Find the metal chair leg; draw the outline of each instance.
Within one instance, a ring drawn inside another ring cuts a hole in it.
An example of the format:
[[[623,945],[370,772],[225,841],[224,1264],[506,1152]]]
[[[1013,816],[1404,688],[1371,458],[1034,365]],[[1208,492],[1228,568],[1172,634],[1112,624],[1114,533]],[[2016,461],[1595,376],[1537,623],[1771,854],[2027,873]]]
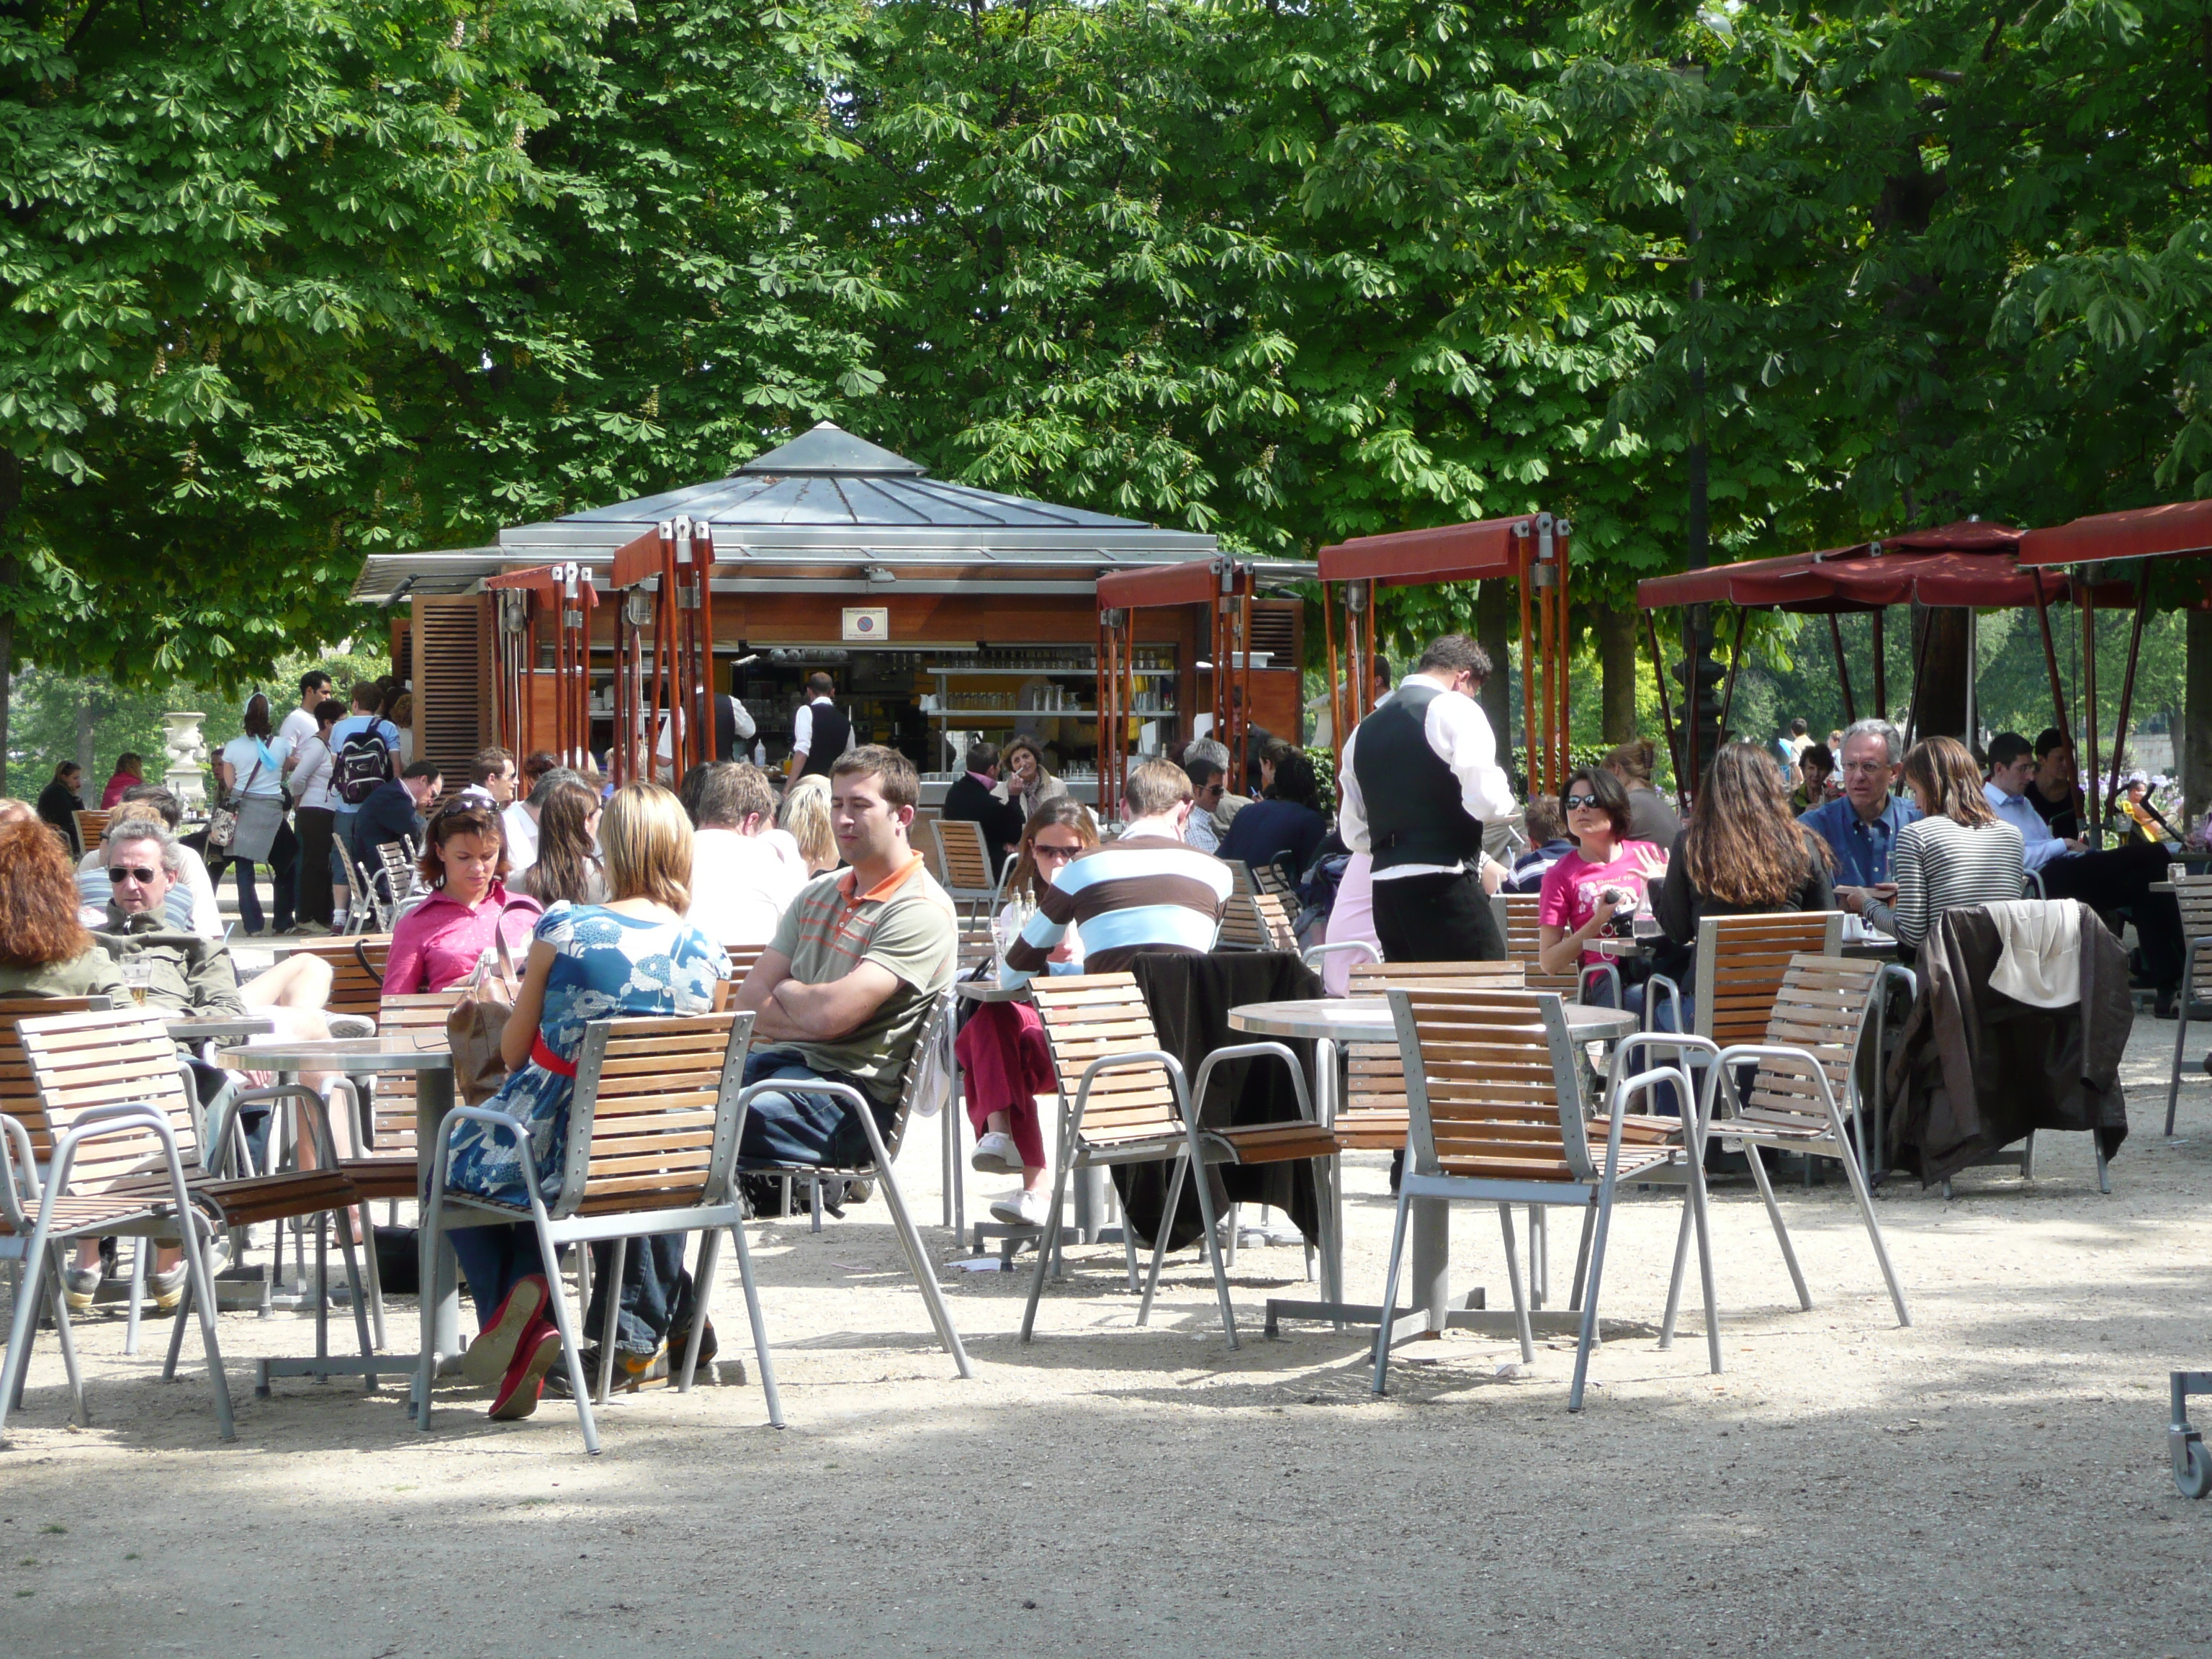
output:
[[[380,1351],[387,1346],[380,1279],[380,1267],[377,1256],[370,1204],[365,1200],[353,1211],[360,1229],[370,1317],[374,1346]],[[362,1288],[357,1280],[355,1288],[357,1298]]]
[[[741,1282],[753,1335],[763,1392],[771,1425],[781,1429],[785,1425],[768,1340],[749,1250],[741,1222],[732,1224],[733,1243],[738,1262]]]
[[[1139,1328],[1147,1323],[1171,1232],[1173,1219],[1178,1209],[1182,1189],[1188,1167],[1188,1158],[1177,1158],[1170,1180],[1137,1320]]]
[[[611,1257],[604,1291],[605,1300],[595,1403],[604,1406],[609,1398],[619,1328],[619,1300],[625,1275],[629,1240],[625,1237],[611,1241]]]
[[[1502,1203],[1498,1206],[1501,1223],[1507,1271],[1513,1302],[1522,1363],[1534,1364],[1533,1334],[1526,1292],[1516,1253],[1510,1204]]]
[[[82,1375],[79,1365],[66,1301],[60,1249],[48,1251],[49,1274],[52,1283],[52,1304],[55,1314],[57,1338],[72,1398],[72,1419],[80,1429],[90,1428],[88,1405]]]
[[[1378,1397],[1387,1393],[1387,1370],[1396,1308],[1396,1299],[1409,1212],[1409,1200],[1401,1189],[1397,1203],[1391,1245],[1375,1345],[1371,1393]]]
[[[584,1370],[575,1331],[585,1308],[580,1304],[576,1319],[572,1321],[559,1274],[555,1272],[548,1273],[548,1301],[562,1346],[562,1356],[587,1453],[595,1455],[601,1451],[589,1381]],[[556,1260],[541,1218],[532,1218],[538,1226],[541,1250],[550,1267]],[[428,1385],[425,1382],[423,1419],[428,1425]],[[619,1277],[610,1292],[618,1292]],[[425,1279],[425,1294],[431,1281]]]
[[[1601,1185],[1592,1241],[1588,1285],[1568,1407],[1571,1413],[1582,1410],[1589,1356],[1598,1329],[1597,1310],[1604,1256],[1613,1200],[1613,1182],[1608,1178]]]
[[[697,1269],[694,1276],[695,1294],[691,1322],[677,1386],[678,1393],[690,1393],[694,1382],[698,1355],[709,1322],[714,1267],[719,1247],[719,1234],[709,1228],[702,1239]]]
[[[1063,1155],[1055,1177],[1053,1194],[1043,1235],[1039,1240],[1037,1261],[1021,1326],[1020,1339],[1025,1345],[1032,1340],[1034,1323],[1045,1279],[1050,1273],[1052,1261],[1061,1228],[1061,1213],[1070,1176],[1072,1159]],[[1068,1143],[1069,1137],[1062,1136],[1063,1147]]]
[[[2193,996],[2193,981],[2196,951],[2193,940],[2186,961],[2177,1006],[2176,1034],[2169,1084],[2165,1134],[2168,1139],[2174,1135],[2179,1082],[2185,1060],[2186,1034],[2190,1021],[2190,1009]]]
[[[1745,1148],[1754,1179],[1761,1194],[1802,1310],[1810,1310],[1814,1304],[1790,1241],[1761,1155],[1762,1148],[1754,1142],[1746,1141]]]
[[[919,1288],[944,1347],[955,1358],[957,1372],[963,1379],[972,1377],[972,1369],[945,1300],[926,1249],[907,1207],[888,1158],[878,1158],[874,1175],[893,1217],[895,1228],[905,1249]]]
[[[125,1356],[136,1356],[138,1351],[142,1316],[142,1305],[145,1287],[147,1256],[152,1247],[149,1240],[143,1236],[132,1240],[132,1256],[127,1297],[126,1329],[123,1351]]]

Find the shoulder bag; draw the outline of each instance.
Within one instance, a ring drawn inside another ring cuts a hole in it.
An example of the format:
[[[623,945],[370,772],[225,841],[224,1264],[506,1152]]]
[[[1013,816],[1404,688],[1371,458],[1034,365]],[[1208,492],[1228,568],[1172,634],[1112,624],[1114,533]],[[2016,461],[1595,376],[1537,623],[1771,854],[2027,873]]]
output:
[[[261,769],[261,763],[258,759],[244,788],[229,791],[211,811],[206,838],[206,847],[210,853],[228,853],[235,840],[239,820],[239,805]]]
[[[447,1024],[456,1094],[465,1105],[482,1105],[497,1092],[509,1074],[501,1050],[503,1037],[520,985],[502,929],[506,913],[517,906],[508,905],[495,925],[493,946],[496,965],[490,972],[478,971],[469,989],[447,1016]]]

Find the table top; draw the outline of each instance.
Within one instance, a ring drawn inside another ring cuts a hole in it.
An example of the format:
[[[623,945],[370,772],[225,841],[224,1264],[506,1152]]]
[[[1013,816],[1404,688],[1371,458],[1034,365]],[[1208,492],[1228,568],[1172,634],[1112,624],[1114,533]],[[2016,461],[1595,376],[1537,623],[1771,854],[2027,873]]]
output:
[[[224,1050],[216,1056],[218,1065],[240,1070],[366,1073],[450,1071],[453,1058],[443,1031],[410,1031],[402,1030],[379,1036],[288,1042]]]
[[[266,1018],[239,1017],[235,1018],[180,1018],[167,1022],[167,1033],[173,1041],[185,1042],[217,1042],[272,1034],[276,1029],[273,1020]]]
[[[1328,998],[1242,1005],[1229,1011],[1229,1023],[1238,1030],[1265,1036],[1352,1041],[1390,1042],[1395,1035],[1386,1000]],[[1571,1034],[1577,1039],[1595,1041],[1626,1036],[1638,1028],[1636,1014],[1609,1007],[1566,1004],[1564,1008]]]

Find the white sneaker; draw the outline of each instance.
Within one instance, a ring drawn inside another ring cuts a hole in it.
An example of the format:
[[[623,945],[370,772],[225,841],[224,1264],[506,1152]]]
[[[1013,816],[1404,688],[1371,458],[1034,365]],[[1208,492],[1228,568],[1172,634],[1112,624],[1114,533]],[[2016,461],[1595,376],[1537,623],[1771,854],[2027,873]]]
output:
[[[995,1220],[1012,1225],[1043,1226],[1049,1200],[1048,1193],[1041,1188],[1035,1190],[1018,1190],[993,1200],[988,1209]]]
[[[1003,1132],[988,1132],[980,1138],[971,1156],[971,1167],[976,1171],[988,1174],[1019,1176],[1024,1172],[1024,1164],[1010,1135]]]

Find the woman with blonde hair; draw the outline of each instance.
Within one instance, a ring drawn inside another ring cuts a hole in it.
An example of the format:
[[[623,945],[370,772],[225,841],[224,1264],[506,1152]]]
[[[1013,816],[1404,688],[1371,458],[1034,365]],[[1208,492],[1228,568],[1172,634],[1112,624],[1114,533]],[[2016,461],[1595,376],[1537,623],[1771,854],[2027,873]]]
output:
[[[1923,816],[1899,832],[1892,852],[1890,874],[1898,891],[1893,902],[1869,897],[1862,907],[1868,921],[1916,951],[1948,908],[2019,900],[2023,891],[2024,844],[2021,830],[1998,818],[1984,792],[1982,779],[1969,751],[1955,738],[1939,735],[1917,743],[1904,758],[1903,781]]]
[[[778,827],[792,836],[807,867],[810,878],[836,868],[842,861],[830,823],[830,779],[819,774],[802,777],[787,787],[778,816]]]
[[[577,1054],[588,1023],[613,1017],[703,1012],[711,1007],[716,983],[730,973],[723,948],[687,921],[692,828],[676,795],[660,785],[639,782],[618,789],[606,804],[599,831],[611,899],[602,905],[555,904],[538,924],[501,1047],[511,1075],[487,1105],[522,1124],[545,1198],[558,1194]],[[523,1224],[467,1229],[450,1235],[483,1328],[463,1361],[470,1380],[495,1389],[490,1415],[507,1419],[532,1414],[562,1345],[549,1310],[547,1272],[532,1226]],[[625,1382],[641,1378],[674,1330],[676,1342],[688,1340],[692,1287],[683,1268],[683,1235],[630,1241],[621,1290],[616,1372]],[[472,1121],[453,1132],[447,1189],[526,1206],[524,1165],[514,1135]],[[601,1330],[604,1305],[595,1305],[582,1328]],[[607,1273],[594,1276],[594,1304],[604,1298]],[[702,1333],[702,1358],[712,1349],[712,1331]],[[598,1363],[590,1348],[576,1358],[588,1367]],[[603,1266],[611,1247],[594,1246]]]

